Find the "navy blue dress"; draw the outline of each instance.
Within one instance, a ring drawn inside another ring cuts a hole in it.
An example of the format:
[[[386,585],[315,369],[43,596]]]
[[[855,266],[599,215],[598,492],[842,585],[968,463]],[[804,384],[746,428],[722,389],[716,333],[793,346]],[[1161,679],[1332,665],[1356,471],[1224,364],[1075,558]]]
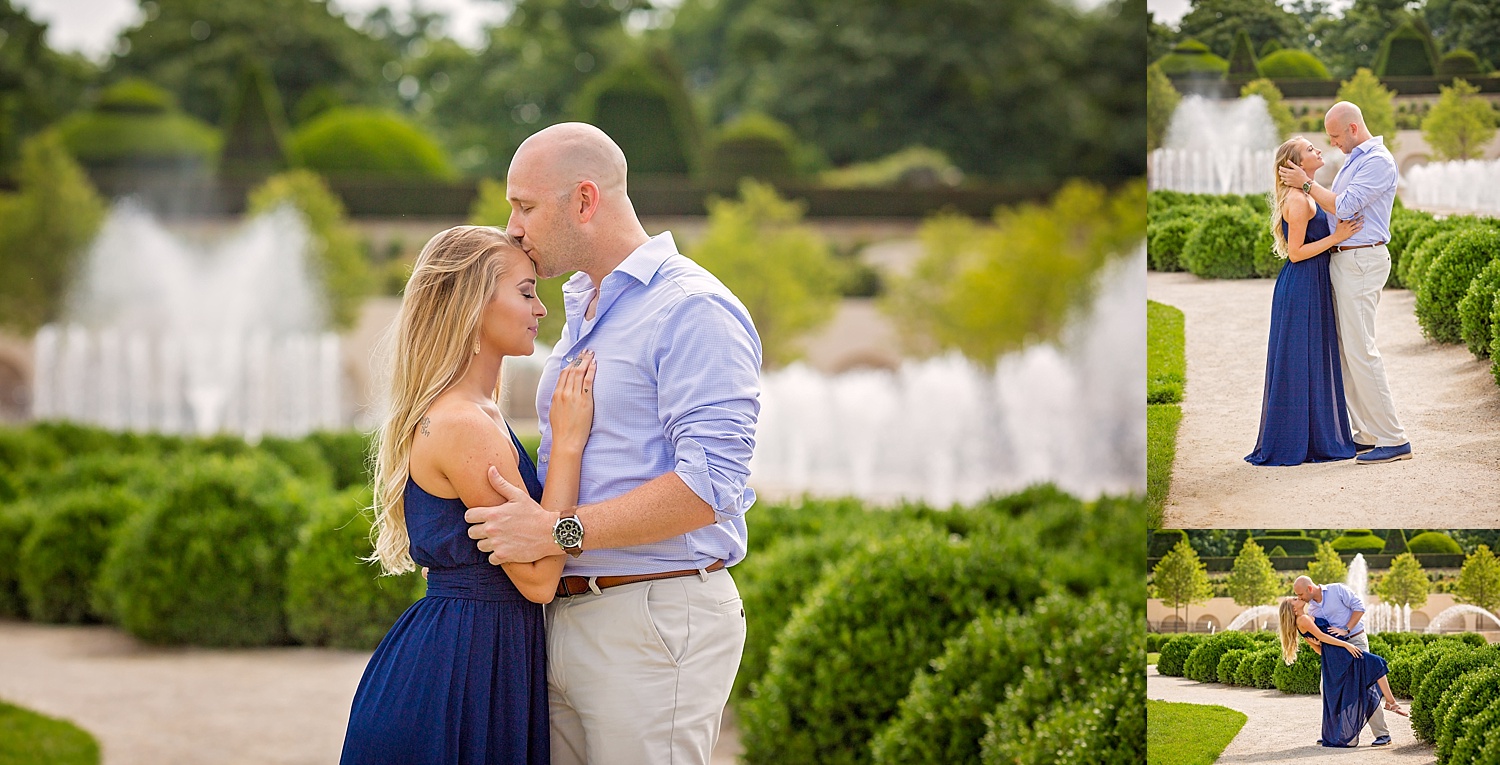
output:
[[[411,556],[418,565],[429,567],[427,593],[401,616],[374,652],[355,694],[341,760],[342,765],[548,765],[550,757],[543,607],[524,598],[500,567],[491,565],[468,536],[462,500],[434,497],[409,479],[403,496]],[[519,470],[529,493],[539,501],[543,490],[530,457],[512,431],[510,435],[520,457]]]
[[[1345,399],[1333,295],[1329,273],[1328,252],[1301,261],[1286,263],[1280,272],[1274,289],[1261,420],[1256,449],[1244,459],[1254,465],[1284,466],[1349,459],[1356,455]],[[1308,225],[1304,242],[1327,238],[1332,229],[1328,215],[1320,209]],[[1284,235],[1288,226],[1282,221]]]
[[[1381,704],[1382,695],[1376,684],[1378,680],[1388,674],[1388,664],[1382,657],[1366,651],[1357,659],[1342,647],[1323,645],[1321,660],[1321,688],[1323,707],[1321,744],[1328,747],[1348,747],[1356,744],[1360,732]],[[1314,620],[1318,629],[1326,633],[1330,624],[1320,616]],[[1315,636],[1302,633],[1311,639]]]

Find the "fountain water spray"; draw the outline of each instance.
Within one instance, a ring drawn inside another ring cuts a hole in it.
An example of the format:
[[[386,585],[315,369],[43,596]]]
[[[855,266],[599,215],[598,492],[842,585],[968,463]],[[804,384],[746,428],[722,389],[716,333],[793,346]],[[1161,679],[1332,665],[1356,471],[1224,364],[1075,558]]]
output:
[[[1468,616],[1473,614],[1476,618],[1475,629],[1484,629],[1483,620],[1487,619],[1491,625],[1490,629],[1500,630],[1500,616],[1478,606],[1467,604],[1459,604],[1445,609],[1434,617],[1425,630],[1429,634],[1436,634],[1447,631],[1444,626],[1455,620],[1459,621],[1459,630],[1465,629]]]
[[[1410,168],[1404,175],[1401,196],[1404,203],[1412,207],[1444,212],[1474,212],[1500,215],[1500,159],[1486,161],[1468,160],[1431,163]]]
[[[1272,188],[1275,149],[1281,142],[1263,98],[1257,95],[1227,101],[1190,94],[1181,101],[1173,114],[1164,146],[1150,153],[1148,172],[1151,190],[1170,190],[1199,193],[1230,194],[1267,193]]]

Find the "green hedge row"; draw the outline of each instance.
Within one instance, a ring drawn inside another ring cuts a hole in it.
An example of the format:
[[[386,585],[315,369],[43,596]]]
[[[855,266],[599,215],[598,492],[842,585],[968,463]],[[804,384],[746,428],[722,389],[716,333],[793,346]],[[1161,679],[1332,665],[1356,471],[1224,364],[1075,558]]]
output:
[[[857,763],[998,762],[1138,762],[1144,759],[1143,679],[1139,670],[1145,643],[1139,628],[1144,592],[1134,564],[1140,553],[1130,529],[1137,528],[1143,507],[1138,500],[1082,503],[1048,486],[968,507],[940,510],[914,505],[885,510],[868,509],[855,502],[814,502],[757,507],[748,517],[753,553],[735,571],[748,618],[747,644],[735,691],[747,763],[796,762]]]
[[[370,553],[365,435],[354,433],[322,433],[296,440],[267,438],[255,447],[235,438],[187,439],[112,432],[65,423],[42,423],[24,429],[0,428],[0,492],[0,615],[61,623],[112,622],[150,643],[225,646],[297,643],[371,649],[398,615],[420,592],[419,577],[381,578],[375,568],[359,560]]]
[[[1147,244],[1150,267],[1158,271],[1187,271],[1204,278],[1235,278],[1274,277],[1285,262],[1273,252],[1269,222],[1269,202],[1266,195],[1226,195],[1194,194],[1171,191],[1155,191],[1148,194],[1148,217]]]

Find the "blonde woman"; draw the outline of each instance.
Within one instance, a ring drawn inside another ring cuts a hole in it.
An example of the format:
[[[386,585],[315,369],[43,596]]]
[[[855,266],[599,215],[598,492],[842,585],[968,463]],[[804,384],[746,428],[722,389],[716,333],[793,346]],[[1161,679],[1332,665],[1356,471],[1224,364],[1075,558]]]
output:
[[[560,510],[576,504],[581,456],[592,425],[594,362],[587,352],[562,372],[549,415],[554,441],[546,491],[542,492],[533,462],[501,415],[496,399],[503,357],[531,355],[539,321],[547,312],[537,298],[535,268],[515,239],[495,228],[462,226],[441,232],[424,246],[407,285],[392,343],[390,411],[379,432],[375,470],[376,558],[387,574],[429,567],[427,594],[403,614],[373,654],[354,699],[342,757],[342,763],[544,765],[550,761],[543,608],[554,597],[563,565],[562,553],[533,562],[492,566],[468,536],[465,508],[500,502],[486,475],[491,466],[549,508]]]
[[[1254,465],[1284,466],[1349,459],[1356,455],[1346,404],[1328,252],[1361,229],[1360,217],[1331,225],[1330,218],[1304,190],[1289,188],[1276,180],[1270,224],[1277,253],[1288,260],[1278,275],[1273,295],[1261,421],[1255,450],[1244,459]],[[1322,152],[1299,136],[1284,142],[1276,152],[1276,166],[1298,166],[1310,175],[1323,166]]]
[[[1306,604],[1295,596],[1283,600],[1280,606],[1280,636],[1284,662],[1289,665],[1296,661],[1300,638],[1322,657],[1320,683],[1323,705],[1321,745],[1329,747],[1356,747],[1359,734],[1384,699],[1384,709],[1407,717],[1392,694],[1387,680],[1388,668],[1386,661],[1330,634],[1328,622],[1320,617],[1315,619],[1306,613]]]

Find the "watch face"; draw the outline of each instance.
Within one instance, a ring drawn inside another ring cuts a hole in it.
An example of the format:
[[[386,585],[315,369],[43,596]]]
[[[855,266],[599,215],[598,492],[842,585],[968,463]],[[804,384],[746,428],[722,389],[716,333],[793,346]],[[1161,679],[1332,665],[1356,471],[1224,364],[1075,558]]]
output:
[[[576,518],[565,518],[558,521],[554,529],[554,539],[562,548],[575,548],[581,546],[583,535],[583,528],[581,522]]]

